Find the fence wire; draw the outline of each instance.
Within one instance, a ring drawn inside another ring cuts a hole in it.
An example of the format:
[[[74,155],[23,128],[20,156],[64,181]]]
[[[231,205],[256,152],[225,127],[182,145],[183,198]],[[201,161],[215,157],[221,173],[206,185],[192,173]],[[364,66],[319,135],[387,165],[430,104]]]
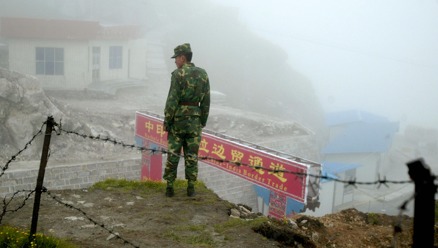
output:
[[[47,195],[51,197],[53,200],[62,205],[68,208],[75,210],[80,213],[88,220],[95,225],[100,227],[105,230],[109,233],[113,235],[118,239],[123,240],[124,244],[128,244],[132,246],[133,247],[139,248],[140,247],[136,245],[130,241],[124,238],[117,233],[112,230],[104,225],[105,224],[100,223],[89,216],[86,212],[81,209],[63,201],[57,197],[45,188],[43,188],[43,192],[47,193]]]
[[[26,150],[28,149],[28,148],[31,144],[36,138],[36,137],[40,135],[44,131],[42,131],[47,122],[44,122],[41,127],[33,136],[25,145],[24,147],[11,157],[1,169],[0,177],[2,177],[5,173],[5,172],[9,167],[10,163],[11,163],[16,160],[17,157]]]

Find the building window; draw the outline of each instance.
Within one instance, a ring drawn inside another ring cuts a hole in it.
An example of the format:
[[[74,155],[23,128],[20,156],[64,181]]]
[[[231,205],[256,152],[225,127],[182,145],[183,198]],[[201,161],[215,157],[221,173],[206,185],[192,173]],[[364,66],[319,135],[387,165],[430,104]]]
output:
[[[122,67],[122,61],[123,53],[122,55],[123,49],[122,51],[122,46],[111,46],[109,49],[109,69],[121,69]]]
[[[38,47],[37,46],[35,51],[36,65],[36,75],[64,75],[64,49],[62,48],[39,47]]]

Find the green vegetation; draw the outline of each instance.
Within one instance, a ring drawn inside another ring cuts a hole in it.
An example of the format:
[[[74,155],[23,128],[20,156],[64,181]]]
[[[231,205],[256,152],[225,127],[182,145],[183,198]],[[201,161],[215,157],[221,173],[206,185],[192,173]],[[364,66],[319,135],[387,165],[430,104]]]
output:
[[[374,225],[379,225],[380,223],[379,215],[375,213],[368,213],[367,215],[366,213],[367,223]]]
[[[262,216],[264,217],[259,217],[255,219],[251,220],[247,220],[238,218],[231,218],[227,221],[223,223],[216,225],[215,228],[216,231],[222,234],[231,230],[237,230],[241,228],[241,227],[248,226],[252,228],[258,226],[263,223],[269,220],[267,219],[269,218]]]
[[[77,246],[75,246],[67,242],[67,241],[48,236],[38,233],[35,236],[32,242],[28,245],[29,235],[29,231],[25,231],[21,229],[13,227],[7,226],[0,226],[0,248],[18,248],[25,247],[29,247],[34,248],[32,247],[55,248],[73,248]]]
[[[106,180],[99,182],[95,183],[90,189],[92,190],[97,189],[105,190],[118,189],[124,191],[140,190],[149,191],[152,189],[155,190],[162,189],[164,184],[162,182],[152,181],[134,181],[123,179],[106,179]]]
[[[164,237],[167,238],[172,239],[180,243],[188,244],[189,245],[199,247],[215,247],[216,243],[208,230],[206,225],[182,225],[175,228],[164,233]]]
[[[151,194],[157,194],[155,193],[163,194],[166,186],[166,182],[150,181],[134,181],[123,179],[107,179],[103,181],[98,182],[91,186],[90,190],[115,190],[123,192],[130,192],[135,191],[144,196]],[[198,204],[202,205],[211,203],[216,201],[220,198],[216,194],[207,188],[203,182],[197,181],[195,185],[197,195],[198,194],[203,194],[203,198],[202,202],[197,202],[195,201],[191,204]],[[187,181],[178,179],[174,182],[174,186],[175,192],[185,192],[187,188]]]

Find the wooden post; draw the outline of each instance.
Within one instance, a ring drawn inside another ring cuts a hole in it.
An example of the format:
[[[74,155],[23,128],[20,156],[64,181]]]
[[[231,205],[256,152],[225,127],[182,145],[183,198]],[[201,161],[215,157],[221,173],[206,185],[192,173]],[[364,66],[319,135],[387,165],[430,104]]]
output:
[[[434,236],[435,214],[435,195],[437,188],[434,182],[435,177],[431,175],[429,167],[425,165],[422,159],[419,159],[414,161],[407,163],[409,170],[409,174],[415,185],[414,221],[413,245],[411,246],[414,248],[421,248],[434,247]]]
[[[29,239],[31,243],[36,233],[38,218],[40,203],[43,186],[44,177],[46,165],[47,165],[48,157],[51,135],[53,128],[54,124],[54,120],[52,116],[48,116],[46,124],[46,128],[43,147],[41,158],[40,165],[35,192],[35,198],[32,218],[30,234]]]

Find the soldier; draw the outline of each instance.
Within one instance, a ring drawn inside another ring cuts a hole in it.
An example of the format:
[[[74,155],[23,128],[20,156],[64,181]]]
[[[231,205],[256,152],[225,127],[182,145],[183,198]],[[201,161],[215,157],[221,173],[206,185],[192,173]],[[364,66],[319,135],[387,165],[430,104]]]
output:
[[[177,69],[172,72],[171,83],[164,111],[165,118],[163,123],[165,131],[168,131],[168,148],[169,152],[163,177],[167,181],[166,194],[167,197],[172,197],[174,194],[173,184],[177,175],[177,168],[179,161],[182,147],[184,153],[185,167],[185,177],[188,181],[187,196],[195,196],[195,191],[194,186],[198,173],[198,152],[201,139],[202,129],[206,124],[209,113],[210,103],[210,88],[208,75],[204,69],[197,67],[191,62],[192,56],[191,48],[189,42],[176,47],[174,50],[174,55],[170,58],[174,58]]]

